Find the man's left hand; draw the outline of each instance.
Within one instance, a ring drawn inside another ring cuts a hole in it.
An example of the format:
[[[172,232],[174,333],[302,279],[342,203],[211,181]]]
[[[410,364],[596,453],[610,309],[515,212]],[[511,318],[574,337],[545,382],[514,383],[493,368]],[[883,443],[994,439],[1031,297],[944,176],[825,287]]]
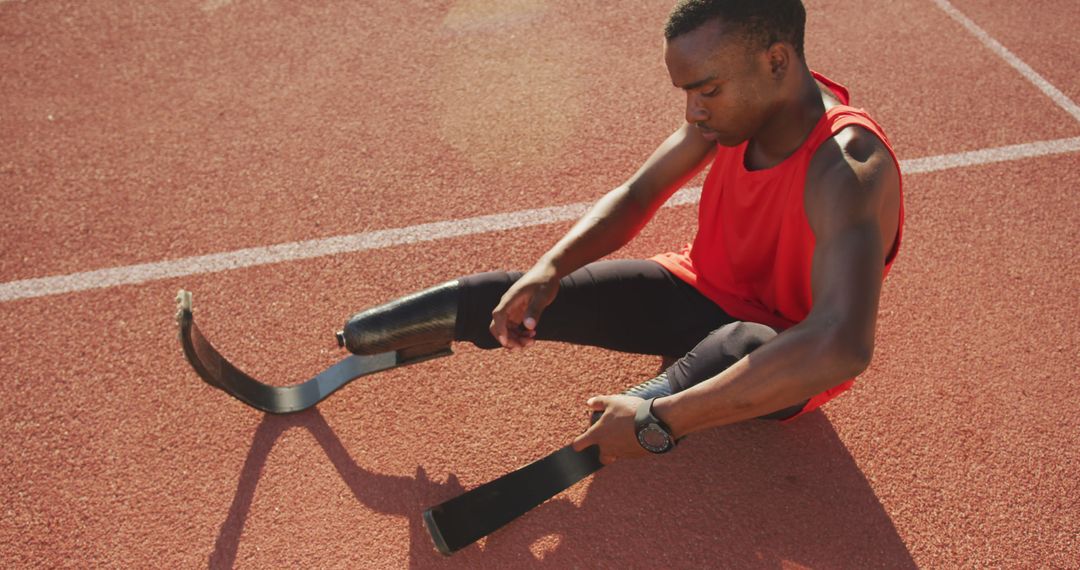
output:
[[[642,457],[649,453],[638,443],[635,426],[635,416],[638,406],[643,402],[642,398],[624,395],[607,395],[590,398],[586,403],[590,410],[590,415],[594,412],[602,412],[601,418],[572,442],[573,450],[580,451],[592,445],[598,445],[600,450],[600,461],[607,465],[618,459]]]

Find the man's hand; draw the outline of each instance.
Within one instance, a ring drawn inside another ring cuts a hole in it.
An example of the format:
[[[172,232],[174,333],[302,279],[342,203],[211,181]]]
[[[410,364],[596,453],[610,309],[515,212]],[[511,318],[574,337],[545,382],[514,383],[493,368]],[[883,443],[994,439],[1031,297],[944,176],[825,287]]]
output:
[[[554,267],[541,261],[509,288],[493,312],[489,330],[502,346],[509,349],[528,347],[533,343],[540,316],[545,308],[553,301],[558,292],[560,285]]]
[[[618,459],[642,457],[648,453],[637,440],[635,425],[635,415],[638,407],[644,400],[638,397],[623,395],[608,395],[591,397],[587,402],[591,414],[595,412],[602,412],[600,419],[572,442],[573,450],[580,451],[592,445],[599,445],[601,463],[608,465]]]

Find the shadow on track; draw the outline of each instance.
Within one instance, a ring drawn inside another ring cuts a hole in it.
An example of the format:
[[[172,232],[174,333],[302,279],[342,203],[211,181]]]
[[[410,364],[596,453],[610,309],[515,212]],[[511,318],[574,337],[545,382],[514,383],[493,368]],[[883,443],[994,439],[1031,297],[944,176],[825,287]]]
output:
[[[818,410],[786,426],[767,421],[753,421],[692,436],[669,456],[615,464],[599,472],[592,482],[580,508],[554,502],[543,505],[520,522],[489,538],[484,548],[496,557],[529,541],[528,532],[553,533],[558,544],[535,565],[554,568],[577,567],[724,568],[917,568],[912,558],[874,492],[823,413]]]
[[[689,437],[674,454],[608,466],[593,478],[580,508],[566,499],[551,500],[485,540],[446,559],[435,552],[420,517],[423,509],[460,493],[463,489],[453,474],[445,483],[432,482],[419,466],[415,477],[388,476],[368,471],[356,463],[318,410],[290,416],[265,416],[256,431],[232,503],[208,561],[211,568],[231,568],[235,563],[241,534],[268,457],[278,438],[287,430],[302,426],[313,435],[357,500],[374,511],[406,517],[410,530],[410,567],[419,568],[531,567],[536,568],[595,567],[667,567],[779,568],[792,565],[837,568],[916,568],[915,564],[882,505],[822,412],[811,413],[787,427],[771,422],[751,422]]]
[[[256,430],[251,447],[242,469],[236,493],[209,558],[209,568],[234,568],[241,535],[253,501],[257,485],[264,471],[267,459],[275,444],[284,432],[297,427],[307,429],[316,440],[357,500],[372,510],[406,517],[410,525],[410,559],[426,558],[436,560],[442,557],[435,550],[423,525],[421,515],[422,509],[436,503],[436,498],[453,496],[462,492],[463,488],[453,475],[446,483],[431,482],[419,466],[415,478],[378,474],[364,469],[355,462],[319,411],[313,410],[286,416],[265,415]]]

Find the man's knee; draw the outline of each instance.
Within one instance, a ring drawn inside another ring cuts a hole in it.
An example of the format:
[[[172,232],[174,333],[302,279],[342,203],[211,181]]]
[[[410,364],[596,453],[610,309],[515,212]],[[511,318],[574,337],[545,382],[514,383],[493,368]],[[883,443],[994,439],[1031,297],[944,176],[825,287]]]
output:
[[[751,322],[736,321],[714,330],[693,349],[667,369],[674,391],[681,391],[720,373],[776,336],[778,331],[765,325]]]
[[[725,353],[733,356],[737,359],[749,354],[777,336],[778,332],[773,328],[763,324],[745,321],[736,321],[719,328],[710,333],[710,337],[715,335]]]

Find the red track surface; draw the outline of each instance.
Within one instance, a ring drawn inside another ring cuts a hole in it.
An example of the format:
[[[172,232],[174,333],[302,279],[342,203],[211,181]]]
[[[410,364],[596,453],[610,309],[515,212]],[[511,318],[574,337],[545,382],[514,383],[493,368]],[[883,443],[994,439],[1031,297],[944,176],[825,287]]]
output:
[[[885,289],[875,362],[852,392],[790,426],[752,423],[704,433],[667,458],[616,464],[450,560],[435,554],[420,521],[421,510],[568,443],[584,427],[583,400],[644,380],[655,370],[655,360],[554,344],[512,354],[460,347],[457,356],[357,381],[309,413],[266,418],[199,382],[180,355],[172,313],[175,290],[191,288],[203,331],[250,373],[284,384],[306,376],[339,358],[330,333],[353,311],[446,279],[487,268],[525,268],[568,227],[558,224],[94,291],[0,303],[2,402],[0,566],[150,567],[718,567],[748,568],[1080,567],[1080,325],[1077,321],[1080,153],[908,175],[906,245]],[[372,7],[216,0],[159,4],[31,1],[0,3],[0,183],[8,207],[0,213],[0,282],[593,199],[626,176],[681,117],[680,95],[669,86],[658,49],[667,0],[583,10],[568,2],[446,1],[436,6],[381,2]],[[874,112],[905,159],[1080,135],[1079,124],[929,1],[828,2],[810,4],[807,53],[813,66],[851,87],[857,104]],[[955,5],[1072,99],[1079,98],[1075,3],[1057,0],[1037,9],[959,0]],[[667,209],[620,257],[642,256],[679,246],[693,233],[694,207]]]

